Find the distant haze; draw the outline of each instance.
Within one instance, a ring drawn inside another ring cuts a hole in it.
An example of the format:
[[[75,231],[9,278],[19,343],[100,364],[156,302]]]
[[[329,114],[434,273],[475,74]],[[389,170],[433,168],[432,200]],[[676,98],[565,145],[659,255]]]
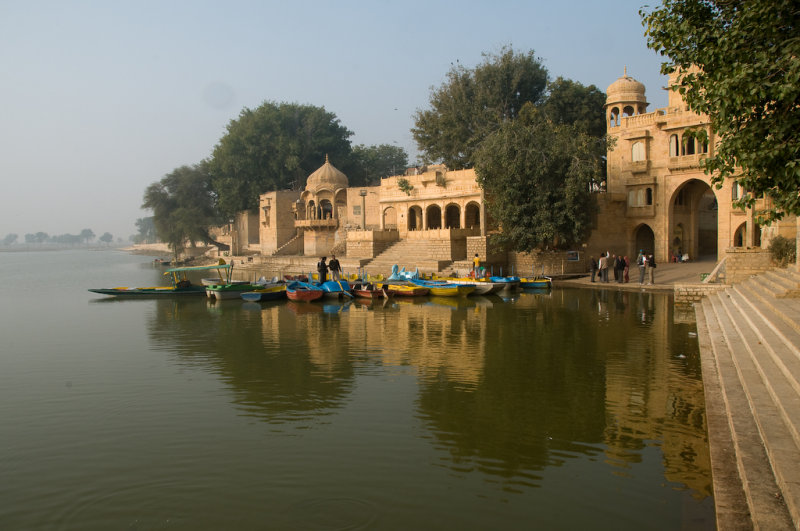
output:
[[[642,1],[488,2],[223,2],[27,2],[13,0],[0,2],[0,103],[0,182],[4,201],[0,214],[0,237],[16,232],[22,242],[25,233],[78,234],[84,228],[125,238],[136,232],[134,221],[150,214],[140,209],[144,189],[177,167],[207,158],[228,124],[245,107],[254,108],[266,100],[323,106],[354,132],[353,144],[392,144],[405,148],[412,162],[418,157],[410,131],[415,110],[427,107],[430,87],[440,85],[456,60],[470,68],[482,61],[481,52],[496,52],[508,44],[520,53],[533,49],[553,77],[563,76],[604,90],[627,69],[629,75],[646,84],[650,110],[666,105],[665,78],[659,74],[660,56],[647,49],[638,13]]]

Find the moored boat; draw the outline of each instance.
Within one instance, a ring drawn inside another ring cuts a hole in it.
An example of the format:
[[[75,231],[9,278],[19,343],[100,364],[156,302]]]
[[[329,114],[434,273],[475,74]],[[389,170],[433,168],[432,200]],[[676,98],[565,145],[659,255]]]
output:
[[[520,281],[519,277],[499,277],[493,276],[489,277],[489,281],[499,283],[501,283],[503,287],[500,291],[504,291],[507,292],[515,290],[520,287]]]
[[[529,278],[520,278],[520,288],[525,289],[550,289],[552,286],[552,279],[549,277],[533,277]]]
[[[137,287],[92,288],[88,291],[100,294],[121,297],[138,298],[184,296],[189,295],[201,295],[206,293],[206,287],[199,284],[192,283],[188,277],[190,273],[217,270],[219,276],[228,275],[232,266],[225,264],[218,265],[179,267],[167,269],[163,274],[170,278],[171,286]]]
[[[357,282],[352,285],[352,290],[355,296],[363,298],[367,298],[371,299],[389,297],[388,288],[379,288],[375,283],[363,282]]]
[[[470,285],[476,287],[472,294],[473,295],[486,295],[496,293],[501,290],[506,286],[504,283],[493,282],[488,280],[483,280],[464,278],[456,278],[454,279],[448,279],[446,282],[459,285]]]
[[[427,296],[430,291],[428,288],[420,286],[408,284],[385,283],[376,285],[381,289],[385,288],[390,296],[405,297],[418,297]]]
[[[298,281],[293,281],[286,286],[286,296],[291,301],[298,301],[311,302],[322,298],[324,294],[323,290],[319,287],[314,285]]]
[[[338,299],[347,298],[349,299],[353,297],[350,286],[346,280],[342,280],[338,281],[327,281],[318,286],[323,290],[325,298],[331,298]]]
[[[248,301],[257,301],[255,302],[275,300],[286,298],[286,284],[281,284],[279,285],[270,286],[247,292],[242,292],[240,295],[243,300]]]
[[[444,281],[412,280],[411,282],[416,285],[428,288],[432,296],[451,297],[459,297],[466,296],[475,291],[475,287],[470,285],[464,285],[454,284]]]

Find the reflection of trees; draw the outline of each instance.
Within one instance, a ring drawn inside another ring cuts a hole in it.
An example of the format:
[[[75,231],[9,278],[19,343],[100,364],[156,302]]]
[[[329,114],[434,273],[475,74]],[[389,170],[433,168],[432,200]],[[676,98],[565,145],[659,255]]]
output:
[[[576,319],[570,316],[571,311],[544,297],[529,300],[523,295],[516,305],[503,305],[486,315],[485,365],[482,378],[474,389],[466,391],[455,382],[430,378],[424,381],[419,403],[421,411],[430,424],[439,442],[446,447],[456,469],[473,466],[503,477],[521,479],[532,471],[560,463],[564,457],[554,456],[553,451],[596,454],[600,448],[589,446],[601,442],[604,425],[604,381],[602,360],[593,354],[593,333],[585,321],[588,317]]]
[[[524,294],[512,305],[502,306],[485,315],[484,368],[477,385],[466,389],[461,382],[440,376],[424,378],[419,407],[440,444],[446,448],[455,470],[477,469],[517,481],[531,479],[530,472],[560,463],[567,453],[594,455],[603,451],[608,462],[620,471],[641,460],[641,451],[656,440],[660,442],[667,479],[687,485],[698,497],[710,496],[710,470],[705,430],[704,402],[697,343],[689,340],[685,325],[672,326],[671,301],[667,296],[599,290],[555,291],[549,298]]]
[[[224,301],[216,304],[195,300],[159,300],[149,326],[152,342],[158,348],[179,354],[181,361],[218,373],[235,394],[234,402],[248,414],[273,422],[282,422],[324,414],[326,410],[340,407],[345,396],[349,393],[353,375],[352,366],[347,362],[346,341],[339,341],[339,325],[330,319],[314,319],[312,324],[308,316],[294,316],[284,303],[265,305],[261,311],[242,311],[240,301]]]

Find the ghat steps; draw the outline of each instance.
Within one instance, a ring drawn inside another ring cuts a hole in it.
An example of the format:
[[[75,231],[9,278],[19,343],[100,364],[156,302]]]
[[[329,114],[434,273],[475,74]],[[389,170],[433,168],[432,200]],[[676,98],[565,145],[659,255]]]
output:
[[[785,270],[768,272],[709,296],[696,305],[698,335],[703,356],[703,371],[708,417],[709,437],[718,529],[797,529],[800,524],[800,273]]]
[[[440,255],[439,243],[423,240],[403,240],[394,244],[373,259],[365,268],[369,274],[391,274],[392,266],[397,265],[399,269],[414,272],[418,267],[421,273],[437,273],[448,267],[453,261],[445,258],[440,259],[432,258]]]

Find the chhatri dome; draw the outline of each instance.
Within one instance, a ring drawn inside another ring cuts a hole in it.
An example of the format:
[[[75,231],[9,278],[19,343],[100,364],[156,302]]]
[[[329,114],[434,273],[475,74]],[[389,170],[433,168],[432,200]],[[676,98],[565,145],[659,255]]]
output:
[[[645,94],[645,87],[642,83],[627,75],[627,69],[625,66],[624,74],[610,85],[607,89],[607,104],[622,102],[632,102],[641,103],[647,105]]]
[[[306,190],[316,193],[322,190],[328,190],[335,192],[340,189],[348,187],[349,181],[345,174],[339,170],[330,163],[326,153],[325,163],[308,177],[306,186]]]

